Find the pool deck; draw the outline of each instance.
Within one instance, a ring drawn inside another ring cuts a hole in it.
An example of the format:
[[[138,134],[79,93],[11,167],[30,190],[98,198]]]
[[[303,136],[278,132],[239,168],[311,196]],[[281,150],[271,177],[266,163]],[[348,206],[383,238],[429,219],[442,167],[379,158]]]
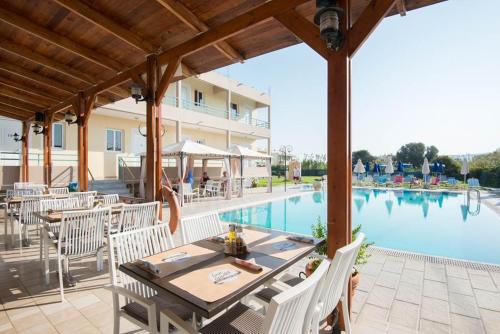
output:
[[[361,282],[355,294],[352,307],[354,328],[354,334],[404,333],[443,333],[492,334],[500,333],[500,271],[492,267],[483,267],[470,263],[450,264],[441,259],[374,248],[367,264],[360,268]],[[79,282],[75,288],[65,288],[66,303],[59,303],[58,282],[55,272],[51,272],[51,285],[44,285],[38,260],[38,239],[33,231],[33,246],[24,249],[22,256],[17,248],[6,250],[0,237],[0,333],[112,333],[113,328],[112,297],[103,287],[110,282],[106,262],[104,272],[96,273],[95,260],[85,259],[71,262],[71,272]],[[236,206],[249,205],[298,193],[298,189],[292,189],[286,194],[278,187],[273,194],[248,194],[242,199],[235,198],[231,201],[217,200],[189,205],[182,210],[185,215],[215,210],[225,210]],[[483,203],[494,208],[500,214],[500,194],[484,193]],[[121,332],[137,333],[137,327],[129,322],[121,320]],[[305,260],[293,267],[290,271],[296,274],[304,268]],[[0,212],[0,231],[3,231],[3,220]],[[51,269],[56,265],[52,261]]]

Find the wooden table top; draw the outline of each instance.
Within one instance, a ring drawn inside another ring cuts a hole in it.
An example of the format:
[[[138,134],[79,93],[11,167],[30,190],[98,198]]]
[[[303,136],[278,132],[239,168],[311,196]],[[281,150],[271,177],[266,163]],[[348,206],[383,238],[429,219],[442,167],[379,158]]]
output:
[[[62,212],[80,211],[91,210],[88,208],[78,208],[76,209],[58,210],[51,212],[50,213],[46,211],[34,212],[33,215],[38,218],[48,223],[57,223],[61,222],[62,216]],[[121,206],[119,205],[112,205],[111,208],[112,214],[115,215],[121,213]]]
[[[5,201],[8,204],[6,205],[11,205],[20,204],[22,201],[22,197],[13,197],[9,199],[6,198]],[[56,194],[57,195],[52,195],[52,197],[46,199],[64,199],[69,197],[68,195]]]
[[[210,318],[216,315],[254,290],[270,279],[291,266],[311,253],[319,245],[324,243],[324,240],[315,239],[313,244],[307,246],[297,254],[287,260],[261,252],[250,250],[257,246],[262,250],[262,245],[277,237],[292,235],[284,232],[260,228],[253,226],[245,226],[244,230],[249,229],[268,233],[269,235],[263,239],[252,242],[248,244],[250,251],[246,257],[248,259],[256,259],[254,263],[272,269],[259,276],[254,280],[235,291],[213,302],[207,302],[170,282],[179,277],[194,271],[208,267],[228,257],[223,252],[223,245],[208,239],[192,243],[197,246],[206,248],[217,252],[217,254],[201,262],[186,267],[165,277],[160,278],[140,265],[136,261],[124,264],[119,267],[119,270],[157,291],[160,296],[165,296],[174,301],[183,305],[199,315],[206,318]]]

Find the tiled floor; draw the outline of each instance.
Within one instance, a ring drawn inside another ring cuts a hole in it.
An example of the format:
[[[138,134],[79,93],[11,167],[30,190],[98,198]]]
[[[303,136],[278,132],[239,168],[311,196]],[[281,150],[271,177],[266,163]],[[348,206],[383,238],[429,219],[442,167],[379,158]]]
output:
[[[400,333],[418,333],[495,334],[500,333],[500,272],[491,272],[416,260],[402,256],[394,256],[376,253],[370,258],[368,263],[360,268],[361,281],[354,297],[352,309],[355,334]],[[87,259],[77,262],[72,262],[71,269],[78,282],[77,287],[65,289],[66,303],[59,303],[58,278],[52,273],[50,286],[45,286],[40,272],[37,238],[33,233],[35,243],[20,254],[19,249],[5,250],[4,245],[0,244],[0,333],[111,333],[113,329],[111,294],[103,288],[109,281],[107,270],[97,274],[94,259]],[[195,213],[285,195],[276,191],[274,195],[248,195],[245,200],[225,201],[215,201],[197,206],[193,205],[186,208],[184,214]],[[121,332],[137,332],[137,327],[122,319]],[[296,273],[304,267],[304,261],[290,270]],[[0,218],[0,231],[3,231],[3,219]]]

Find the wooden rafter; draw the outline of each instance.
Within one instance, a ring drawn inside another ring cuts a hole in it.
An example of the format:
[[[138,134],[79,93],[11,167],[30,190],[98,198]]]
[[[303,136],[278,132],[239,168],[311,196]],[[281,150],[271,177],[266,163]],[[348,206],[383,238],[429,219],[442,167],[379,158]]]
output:
[[[9,97],[3,96],[0,95],[0,105],[4,105],[12,107],[18,109],[22,111],[36,112],[41,111],[41,108],[26,102],[15,99]]]
[[[2,104],[0,104],[0,109],[6,112],[8,112],[12,114],[16,114],[25,118],[33,115],[33,112],[28,111],[19,109],[8,105]]]
[[[353,57],[354,55],[364,42],[386,16],[390,11],[398,0],[373,0],[368,5],[354,24],[349,31],[349,35],[347,39],[348,43],[348,52],[350,57]]]
[[[2,116],[13,119],[21,121],[24,121],[26,118],[17,113],[9,112],[5,110],[4,109],[4,108],[0,106],[0,116]]]
[[[0,78],[0,83],[3,85],[25,92],[29,94],[34,95],[51,100],[51,101],[56,102],[60,100],[60,97],[59,97],[49,94],[45,91],[30,87],[27,87],[7,78],[1,77]]]
[[[42,84],[49,87],[56,88],[64,92],[69,93],[75,93],[77,90],[59,81],[51,79],[47,77],[31,71],[24,68],[20,66],[9,63],[0,60],[0,70],[2,70],[24,78],[37,83]]]
[[[396,6],[398,11],[401,17],[402,16],[406,16],[406,11],[407,13],[405,0],[397,0],[396,2]]]
[[[275,16],[276,19],[291,32],[305,43],[308,45],[325,59],[332,53],[326,46],[325,42],[320,38],[319,30],[317,26],[312,23],[292,9],[284,13]]]
[[[157,88],[157,90],[155,96],[156,101],[155,102],[157,106],[160,105],[162,99],[163,99],[165,92],[166,92],[171,81],[174,76],[177,69],[180,64],[182,58],[178,58],[170,62],[167,68],[162,76]]]
[[[204,32],[209,30],[210,28],[206,23],[201,20],[191,11],[183,4],[179,1],[175,0],[156,0],[156,1],[174,15],[181,21],[193,30],[197,32]],[[227,57],[227,58],[231,59],[235,59],[241,62],[245,60],[244,56],[233,47],[229,43],[225,41],[220,41],[213,46]]]
[[[84,3],[77,0],[55,0],[57,3],[83,18],[89,21],[112,34],[123,41],[136,48],[146,52],[151,53],[155,51],[156,47],[146,40],[135,34],[128,29],[120,25]]]
[[[45,98],[37,97],[26,93],[5,85],[0,85],[0,95],[1,95],[13,98],[22,101],[28,102],[41,107],[46,107],[50,106],[51,102],[46,100]]]
[[[123,65],[116,61],[104,55],[98,53],[94,50],[87,48],[76,42],[62,35],[60,35],[21,16],[0,7],[0,20],[39,38],[73,53],[105,68],[116,71],[123,69]]]

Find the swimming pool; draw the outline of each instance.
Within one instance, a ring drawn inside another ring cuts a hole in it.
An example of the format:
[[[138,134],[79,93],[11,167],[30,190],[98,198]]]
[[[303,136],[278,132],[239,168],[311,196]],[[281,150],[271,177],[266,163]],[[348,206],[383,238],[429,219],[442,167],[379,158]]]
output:
[[[472,200],[468,207],[463,193],[368,189],[353,189],[352,216],[353,226],[360,224],[368,239],[374,242],[376,246],[473,261],[500,264],[500,217],[494,212],[483,204],[479,206],[476,200]],[[290,197],[246,208],[221,213],[222,220],[305,234],[311,234],[311,225],[320,217],[322,221],[326,221],[326,195],[322,192],[314,192]]]

